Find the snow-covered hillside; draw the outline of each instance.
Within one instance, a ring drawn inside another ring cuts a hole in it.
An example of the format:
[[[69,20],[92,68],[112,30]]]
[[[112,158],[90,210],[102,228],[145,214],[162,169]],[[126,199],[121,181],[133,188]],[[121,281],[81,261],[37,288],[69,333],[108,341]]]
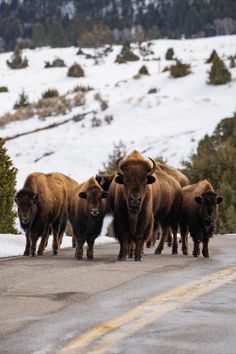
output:
[[[44,48],[33,50],[27,50],[23,53],[29,60],[29,68],[20,70],[12,70],[7,67],[6,62],[13,53],[0,54],[0,86],[8,86],[9,93],[0,93],[0,116],[8,112],[13,112],[13,106],[23,88],[31,102],[38,100],[46,89],[55,88],[63,95],[78,85],[92,86],[95,90],[87,92],[85,106],[77,107],[63,116],[51,117],[41,120],[36,117],[23,121],[10,123],[1,129],[0,134],[3,138],[61,121],[79,114],[93,110],[97,110],[96,117],[102,121],[102,126],[92,127],[93,114],[88,115],[80,122],[71,122],[56,128],[24,136],[7,142],[6,146],[18,170],[17,189],[21,187],[27,175],[34,171],[50,172],[59,171],[71,176],[81,182],[101,169],[117,143],[121,140],[126,146],[128,151],[136,149],[153,158],[161,155],[168,160],[168,164],[179,167],[182,159],[187,159],[196,147],[199,140],[207,133],[211,133],[219,121],[236,111],[236,69],[231,69],[232,82],[222,86],[211,86],[206,83],[210,64],[204,64],[214,48],[229,67],[227,56],[236,54],[236,35],[192,40],[155,40],[151,48],[154,54],[148,56],[145,62],[141,58],[139,61],[126,64],[115,64],[115,59],[120,50],[118,46],[96,66],[94,60],[76,55],[77,48],[56,49]],[[192,74],[178,79],[171,78],[168,72],[162,72],[165,66],[171,64],[165,60],[166,49],[173,46],[176,57],[192,65]],[[68,67],[75,62],[80,63],[85,71],[85,77],[77,79],[67,77],[67,68],[44,69],[44,61],[51,61],[58,57],[63,58]],[[108,108],[102,111],[94,96],[98,91],[108,103]],[[148,67],[150,75],[137,79],[133,78],[144,63]],[[114,116],[111,124],[107,124],[103,118],[108,115]],[[133,46],[136,54],[140,55],[137,45]],[[94,50],[86,49],[86,53],[94,54]],[[156,89],[156,93],[148,93],[150,89]],[[160,61],[154,60],[160,57]]]
[[[91,110],[97,110],[97,118],[103,121],[101,127],[92,127],[91,119],[94,115],[88,115],[82,122],[72,122],[57,128],[25,136],[8,142],[7,147],[15,165],[18,169],[18,188],[21,187],[26,175],[33,171],[61,171],[81,181],[97,172],[113,150],[113,144],[122,140],[129,151],[135,148],[145,152],[147,156],[154,157],[160,154],[167,159],[169,164],[178,167],[182,159],[186,159],[196,147],[199,140],[207,133],[211,133],[221,119],[232,114],[236,108],[236,69],[231,69],[233,82],[222,86],[210,86],[206,82],[210,64],[204,64],[214,48],[224,58],[227,66],[229,63],[226,56],[236,54],[236,35],[192,40],[156,40],[151,48],[154,52],[145,63],[151,75],[137,79],[133,78],[143,63],[142,60],[126,64],[115,64],[115,58],[121,47],[117,47],[96,66],[94,60],[76,55],[77,48],[53,49],[46,48],[24,51],[29,61],[29,68],[21,70],[12,70],[7,67],[6,60],[10,58],[11,53],[0,54],[0,85],[9,87],[9,93],[0,94],[0,115],[10,112],[22,89],[29,95],[30,101],[38,100],[47,88],[57,88],[62,95],[78,85],[91,85],[95,90],[87,93],[85,105],[74,109],[65,116],[47,118],[43,121],[36,118],[9,124],[1,129],[1,136],[5,137],[36,128]],[[173,47],[178,58],[192,64],[192,74],[178,79],[171,78],[168,72],[162,73],[163,68],[171,63],[164,60],[166,51],[168,47]],[[67,77],[67,68],[44,69],[45,60],[51,61],[57,57],[63,58],[68,66],[78,61],[85,70],[85,77],[77,79]],[[103,112],[94,97],[95,92],[100,92],[102,97],[108,101],[109,108]],[[113,123],[107,124],[103,120],[106,115],[113,115]],[[158,93],[148,94],[151,88],[156,88]],[[161,57],[160,62],[150,59]],[[87,51],[93,54],[93,50]],[[135,53],[139,54],[138,48]],[[41,157],[45,154],[50,156]]]

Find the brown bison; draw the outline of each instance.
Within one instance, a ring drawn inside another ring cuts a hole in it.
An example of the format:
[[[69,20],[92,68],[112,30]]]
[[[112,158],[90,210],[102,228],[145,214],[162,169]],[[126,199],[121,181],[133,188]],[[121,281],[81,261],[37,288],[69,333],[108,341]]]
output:
[[[158,200],[159,201],[155,203],[156,207],[154,210],[155,221],[154,226],[154,236],[157,232],[158,224],[161,226],[162,234],[161,238],[157,247],[154,254],[161,254],[162,250],[163,250],[165,241],[169,233],[170,228],[173,234],[172,254],[177,254],[178,252],[177,232],[178,228],[178,220],[180,208],[181,200],[181,188],[179,182],[168,173],[165,171],[157,164],[156,170],[154,174],[156,178],[155,188],[157,189]]]
[[[73,231],[76,241],[76,247],[75,258],[81,260],[83,256],[83,246],[86,241],[88,245],[87,254],[87,259],[92,260],[93,258],[93,253],[94,241],[99,235],[101,231],[104,217],[106,213],[107,209],[107,201],[105,200],[108,196],[108,193],[103,190],[93,176],[90,179],[83,183],[78,186],[74,192],[73,202],[71,208],[71,215],[70,215]]]
[[[218,212],[218,206],[224,199],[216,194],[211,184],[206,179],[198,183],[182,188],[182,204],[180,216],[180,226],[182,241],[187,245],[188,228],[193,239],[194,243],[193,256],[195,257],[199,256],[200,252],[199,243],[203,241],[203,247],[202,252],[203,256],[208,258],[209,256],[208,246],[209,240],[214,234]]]
[[[160,162],[157,162],[157,166],[169,176],[170,176],[176,180],[180,185],[182,187],[189,185],[190,183],[189,179],[181,172],[177,169],[167,165]],[[156,239],[161,235],[161,229],[159,225],[157,229],[158,230],[158,236],[157,234],[153,234],[153,238],[152,239],[147,246],[148,247],[155,244]],[[172,244],[172,236],[171,231],[169,228],[168,235],[166,241],[167,241],[169,248]],[[187,254],[185,249],[182,249],[183,253],[183,254]]]
[[[123,159],[120,159],[117,164],[117,175],[112,180],[109,190],[109,204],[114,216],[113,227],[114,225],[114,233],[120,244],[120,249],[118,257],[118,260],[125,260],[128,250],[129,245],[133,240],[135,243],[135,260],[140,261],[144,241],[150,238],[153,228],[153,197],[152,185],[155,181],[153,174],[156,168],[155,162],[151,160],[152,162],[152,166],[150,165],[150,161],[145,160],[143,156],[137,151],[133,151]]]
[[[26,246],[24,255],[28,256],[31,250],[32,256],[35,256],[37,242],[40,236],[42,237],[38,250],[38,255],[42,255],[50,232],[52,231],[53,235],[53,254],[57,256],[60,241],[65,230],[67,218],[67,197],[66,188],[63,182],[51,174],[47,174],[36,172],[29,175],[26,180],[22,189],[16,193],[15,199],[18,209],[18,215],[20,220],[20,224],[26,235]]]
[[[78,182],[71,178],[70,177],[58,172],[55,172],[51,174],[56,178],[62,181],[62,183],[64,183],[67,193],[67,199],[68,213],[68,217],[71,224],[71,213],[74,194],[75,189],[79,186]],[[72,237],[72,246],[73,248],[76,247],[76,241],[74,235]]]

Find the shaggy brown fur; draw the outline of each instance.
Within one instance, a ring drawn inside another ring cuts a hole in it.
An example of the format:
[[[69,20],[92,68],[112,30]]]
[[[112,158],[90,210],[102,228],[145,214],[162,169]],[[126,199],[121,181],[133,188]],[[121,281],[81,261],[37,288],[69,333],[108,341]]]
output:
[[[109,204],[114,216],[114,220],[113,224],[115,237],[119,240],[120,246],[120,251],[118,256],[118,260],[125,260],[128,251],[128,247],[133,240],[135,244],[135,260],[141,260],[142,249],[144,241],[150,238],[152,232],[154,219],[153,216],[153,184],[156,178],[152,176],[153,169],[149,161],[146,161],[142,155],[137,151],[133,151],[123,159],[119,165],[118,173],[112,181],[109,191]]]
[[[165,241],[169,232],[169,227],[172,230],[173,236],[172,254],[177,254],[178,252],[177,234],[178,224],[178,216],[180,208],[181,200],[181,189],[180,185],[171,175],[166,173],[158,165],[155,173],[156,181],[155,186],[157,190],[158,199],[156,202],[156,209],[154,210],[155,220],[154,235],[157,231],[158,223],[160,223],[162,231],[162,236],[160,241],[154,254],[161,254],[162,250],[163,250]]]
[[[54,255],[58,254],[59,242],[61,236],[64,232],[67,218],[67,194],[65,184],[51,174],[47,174],[36,172],[29,175],[26,180],[22,189],[16,194],[15,199],[18,209],[18,214],[22,228],[26,233],[26,246],[24,255],[29,255],[30,251],[33,257],[35,254],[37,241],[40,236],[42,236],[41,242],[38,251],[38,255],[42,255],[50,232],[52,229],[53,237],[53,253]]]
[[[71,224],[71,212],[75,189],[79,186],[79,183],[74,180],[75,179],[70,178],[70,177],[58,172],[55,172],[51,174],[53,177],[58,179],[62,181],[64,184],[66,188],[67,192],[67,197],[68,213],[68,217]],[[72,247],[75,248],[76,246],[76,240],[73,234],[72,237]],[[62,241],[61,239],[60,242]]]
[[[159,168],[169,176],[170,176],[176,180],[180,185],[182,187],[189,185],[190,183],[189,179],[181,172],[175,168],[172,167],[162,163],[158,162],[157,164]],[[159,238],[158,236],[162,235],[161,230],[161,229],[158,225],[157,229],[158,231],[157,233],[153,233],[153,238],[150,243],[154,245],[157,238]],[[171,247],[172,243],[172,236],[171,231],[169,228],[166,242],[167,242],[169,247]],[[186,249],[183,249],[183,243],[182,246],[182,251],[186,256],[187,252]],[[150,247],[149,243],[147,246],[148,247],[149,246]]]
[[[99,235],[101,231],[104,217],[106,213],[107,209],[107,201],[104,199],[108,197],[108,192],[104,192],[93,176],[90,179],[83,183],[78,186],[74,192],[73,202],[71,208],[71,221],[74,235],[76,239],[76,247],[75,258],[81,260],[83,256],[83,246],[86,241],[88,245],[87,254],[87,259],[93,260],[93,253],[94,241]]]
[[[182,188],[182,204],[180,218],[181,237],[183,243],[187,241],[188,228],[189,230],[194,242],[193,256],[196,257],[200,254],[199,242],[203,242],[203,246],[202,253],[204,257],[209,257],[209,253],[208,248],[209,238],[213,236],[215,228],[218,212],[218,206],[224,199],[216,194],[212,186],[206,179],[196,184],[190,185]]]

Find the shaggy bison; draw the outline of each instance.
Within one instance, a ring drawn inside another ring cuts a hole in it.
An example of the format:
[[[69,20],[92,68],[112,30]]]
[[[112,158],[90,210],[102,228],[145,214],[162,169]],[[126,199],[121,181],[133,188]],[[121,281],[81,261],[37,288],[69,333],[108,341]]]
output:
[[[52,176],[62,181],[62,183],[64,183],[67,193],[67,199],[68,213],[68,217],[71,224],[71,214],[72,206],[74,195],[74,190],[80,185],[74,179],[70,178],[70,177],[58,172],[54,172],[53,174],[52,172]],[[74,235],[72,237],[72,247],[75,247],[76,245],[76,241]]]
[[[37,242],[39,237],[42,236],[38,251],[38,255],[42,255],[50,232],[52,231],[53,235],[53,254],[57,256],[60,241],[65,230],[67,218],[67,195],[64,183],[51,174],[47,174],[36,172],[29,175],[26,180],[22,189],[16,193],[15,199],[18,209],[18,214],[21,226],[26,234],[26,246],[24,255],[28,256],[31,250],[32,256],[35,256]]]
[[[74,235],[76,240],[76,247],[75,258],[81,260],[83,256],[83,246],[86,241],[88,245],[87,254],[87,259],[93,260],[93,253],[94,241],[99,235],[101,231],[104,217],[106,213],[107,209],[107,203],[105,199],[108,197],[108,193],[103,190],[93,176],[90,179],[83,183],[78,186],[74,192],[73,202],[72,203],[70,216]]]
[[[199,242],[203,242],[203,246],[202,253],[204,257],[209,257],[208,245],[209,239],[213,236],[215,229],[218,211],[218,206],[224,199],[216,194],[211,184],[206,179],[195,184],[187,186],[182,189],[182,204],[180,216],[180,226],[182,242],[185,243],[185,247],[187,248],[187,242],[188,228],[193,239],[194,243],[193,256],[195,257],[199,256],[200,252]]]
[[[114,216],[113,227],[114,225],[114,233],[120,244],[120,249],[118,257],[118,260],[125,260],[128,250],[128,246],[133,240],[135,244],[135,260],[140,261],[144,241],[150,238],[153,228],[153,196],[152,185],[155,181],[153,174],[156,168],[155,162],[150,159],[152,163],[150,166],[150,161],[145,160],[143,156],[138,151],[134,151],[122,159],[120,159],[117,164],[117,174],[113,179],[109,191],[109,204]]]

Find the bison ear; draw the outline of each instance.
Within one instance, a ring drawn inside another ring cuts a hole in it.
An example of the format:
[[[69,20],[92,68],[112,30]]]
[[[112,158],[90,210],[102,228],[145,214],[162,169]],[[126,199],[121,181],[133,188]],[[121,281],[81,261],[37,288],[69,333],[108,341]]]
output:
[[[102,194],[102,198],[108,198],[108,192],[103,191]]]
[[[14,200],[17,205],[19,201],[19,200],[17,196],[18,195],[15,195]]]
[[[32,197],[32,199],[35,203],[38,199],[39,195],[38,193],[34,193]]]
[[[199,204],[202,204],[203,202],[203,197],[202,196],[198,196],[194,198],[195,202]]]
[[[156,180],[156,178],[154,176],[150,175],[148,176],[147,177],[147,184],[151,184],[155,182]]]
[[[223,197],[219,196],[217,198],[217,204],[219,204],[223,201]]]
[[[80,198],[85,199],[87,198],[87,196],[86,192],[80,192],[79,195]]]
[[[119,175],[115,177],[115,182],[119,184],[124,184],[124,177],[121,175]]]

